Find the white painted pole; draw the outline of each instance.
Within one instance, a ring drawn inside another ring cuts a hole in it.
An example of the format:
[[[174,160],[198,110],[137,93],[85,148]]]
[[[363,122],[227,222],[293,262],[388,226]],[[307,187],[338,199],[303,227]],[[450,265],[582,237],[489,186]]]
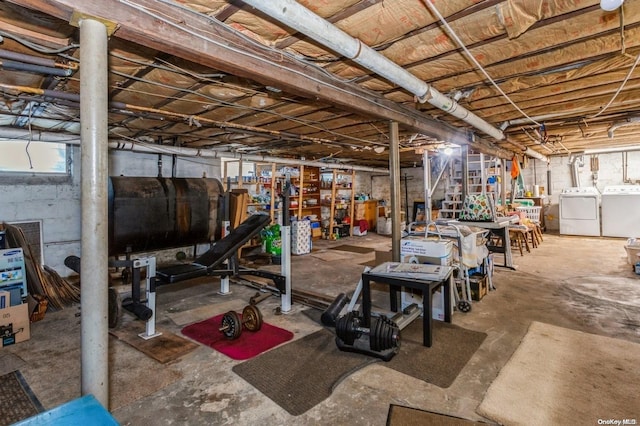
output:
[[[292,297],[291,266],[291,230],[290,225],[287,220],[285,226],[281,226],[281,273],[285,278],[285,293],[281,295],[281,313],[288,313],[291,309],[292,302],[291,301]],[[284,206],[285,208],[289,206]]]
[[[108,126],[108,68],[107,27],[102,23],[89,19],[84,19],[79,22],[81,47],[80,68],[82,72],[80,84],[81,138],[81,263],[81,307],[82,311],[81,326],[81,391],[83,395],[92,394],[105,408],[109,409],[108,350]]]

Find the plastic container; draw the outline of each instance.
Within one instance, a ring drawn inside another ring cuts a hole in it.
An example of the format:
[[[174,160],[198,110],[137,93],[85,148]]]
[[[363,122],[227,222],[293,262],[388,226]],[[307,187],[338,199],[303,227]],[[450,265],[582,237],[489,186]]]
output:
[[[524,212],[529,219],[533,221],[540,221],[541,206],[522,206],[520,207],[516,207],[516,210],[520,212]]]
[[[640,260],[638,256],[640,253],[640,245],[627,245],[626,244],[625,249],[627,253],[627,258],[628,264],[632,265],[636,265]]]

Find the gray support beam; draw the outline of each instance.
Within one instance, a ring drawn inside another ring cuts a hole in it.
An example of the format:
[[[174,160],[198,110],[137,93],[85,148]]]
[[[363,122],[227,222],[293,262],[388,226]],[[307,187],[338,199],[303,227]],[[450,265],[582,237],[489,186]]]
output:
[[[400,185],[400,149],[398,123],[392,120],[389,127],[390,137],[389,147],[390,149],[389,161],[390,177],[392,225],[392,259],[396,262],[400,261],[401,218]]]
[[[465,198],[469,193],[469,151],[468,146],[464,145],[461,148],[461,157],[462,179],[462,201],[464,202]]]
[[[501,176],[501,186],[500,184],[501,191],[500,196],[501,204],[502,206],[506,206],[506,202],[507,198],[506,196],[507,192],[507,186],[510,181],[507,177],[506,166],[507,164],[505,159],[501,159],[501,172],[500,170]]]
[[[81,138],[81,278],[82,285],[81,298],[82,317],[81,322],[81,391],[83,395],[91,394],[108,410],[109,395],[108,390],[108,131],[107,127],[108,85],[108,69],[107,30],[104,24],[92,19],[82,19],[79,24],[80,30],[81,54],[80,67],[83,71],[80,84]]]
[[[425,149],[423,153],[423,177],[425,208],[425,222],[431,222],[431,217],[432,193],[435,188],[432,188],[431,179],[431,171],[428,150]],[[415,221],[415,218],[412,219]]]

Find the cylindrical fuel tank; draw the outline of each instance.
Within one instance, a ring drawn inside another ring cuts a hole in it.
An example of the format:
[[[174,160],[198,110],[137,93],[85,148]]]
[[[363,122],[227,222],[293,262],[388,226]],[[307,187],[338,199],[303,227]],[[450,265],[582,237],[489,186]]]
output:
[[[221,231],[219,207],[223,190],[220,180],[208,178],[111,177],[109,183],[109,254],[111,255],[187,246],[198,243],[205,243],[219,238]]]

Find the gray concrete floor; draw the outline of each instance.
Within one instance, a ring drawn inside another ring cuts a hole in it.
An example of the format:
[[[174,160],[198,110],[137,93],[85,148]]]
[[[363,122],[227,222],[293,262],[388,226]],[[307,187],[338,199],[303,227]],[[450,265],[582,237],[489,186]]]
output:
[[[269,425],[289,424],[312,425],[342,424],[359,425],[385,425],[389,404],[399,404],[471,419],[483,419],[474,412],[490,384],[518,346],[532,320],[640,343],[640,278],[627,263],[623,239],[560,236],[545,234],[543,244],[524,256],[514,255],[516,271],[496,267],[494,278],[495,290],[473,305],[471,313],[454,313],[453,324],[487,333],[487,338],[451,386],[445,389],[412,378],[385,367],[380,363],[370,365],[353,374],[337,386],[331,397],[300,416],[293,417],[230,370],[237,362],[207,347],[201,346],[175,362],[163,365],[151,360],[126,344],[112,341],[111,373],[128,382],[126,394],[112,411],[117,420],[126,425],[214,424]],[[1,350],[0,370],[20,369],[47,410],[79,396],[79,327],[81,314],[78,306],[48,314],[43,321],[32,324],[32,340]],[[371,234],[364,237],[353,237],[336,242],[316,241],[312,255],[294,256],[292,262],[293,287],[333,296],[353,290],[363,269],[362,263],[373,260],[375,254],[359,254],[326,249],[332,245],[343,244],[361,245],[388,251],[392,241],[387,237]],[[233,309],[241,310],[256,290],[239,284],[232,284],[233,295],[220,296],[216,279],[200,279],[192,282],[160,287],[158,294],[158,326],[178,334],[185,324]],[[275,315],[279,300],[272,297],[259,305],[266,322],[294,331],[295,340],[320,328],[300,311],[307,307],[294,304],[291,314]],[[150,394],[147,384],[162,387],[164,376],[167,386]],[[375,298],[383,304],[384,294],[379,291]]]

